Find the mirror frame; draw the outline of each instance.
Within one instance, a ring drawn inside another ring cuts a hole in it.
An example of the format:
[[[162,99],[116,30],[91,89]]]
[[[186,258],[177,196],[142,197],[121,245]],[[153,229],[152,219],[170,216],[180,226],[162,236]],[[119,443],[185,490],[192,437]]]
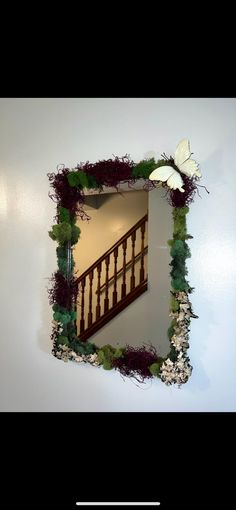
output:
[[[153,158],[134,163],[127,155],[121,158],[117,157],[95,163],[81,163],[71,170],[63,165],[57,166],[57,172],[47,173],[52,189],[48,196],[56,203],[55,223],[49,233],[50,238],[57,242],[57,256],[58,268],[51,278],[51,287],[48,291],[50,303],[53,309],[53,327],[51,338],[53,343],[52,354],[60,360],[88,363],[106,370],[117,369],[122,375],[134,378],[140,382],[157,377],[167,385],[174,384],[180,386],[187,382],[192,372],[192,367],[188,356],[190,324],[191,318],[198,318],[192,311],[189,295],[193,290],[186,279],[187,272],[186,259],[191,255],[186,241],[193,237],[187,234],[186,216],[189,211],[189,205],[198,191],[197,184],[199,177],[191,177],[184,176],[185,192],[169,188],[166,182],[150,180],[149,176],[154,170],[162,166],[171,165],[176,169],[173,158],[164,156],[158,162]],[[83,208],[85,190],[102,191],[104,186],[109,186],[118,191],[118,186],[123,183],[127,183],[131,186],[140,179],[144,180],[144,189],[149,191],[155,187],[163,187],[166,192],[165,198],[172,208],[173,224],[173,237],[168,243],[170,247],[171,263],[170,313],[171,323],[168,332],[170,350],[166,358],[161,358],[153,346],[115,348],[107,344],[100,348],[90,341],[81,342],[77,335],[76,320],[77,314],[76,307],[78,292],[78,280],[74,270],[73,247],[80,237],[80,230],[76,223],[77,219],[89,219]]]

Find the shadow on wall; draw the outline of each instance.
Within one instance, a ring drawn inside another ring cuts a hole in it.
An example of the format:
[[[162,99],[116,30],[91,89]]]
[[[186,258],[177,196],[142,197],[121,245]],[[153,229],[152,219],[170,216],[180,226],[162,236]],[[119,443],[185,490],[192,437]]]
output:
[[[115,191],[114,193],[101,194],[97,194],[85,195],[84,200],[84,209],[88,214],[89,215],[89,211],[93,210],[94,209],[99,209],[105,205],[113,200],[113,196],[115,195]],[[121,196],[124,196],[124,194],[118,191],[116,193],[117,194]]]
[[[191,321],[189,358],[193,368],[193,372],[190,380],[185,388],[191,393],[195,393],[200,390],[204,391],[211,385],[210,380],[205,370],[203,359],[207,350],[208,338],[210,342],[212,330],[216,330],[218,322],[214,305],[214,300],[209,299],[209,294],[211,291],[209,285],[211,278],[207,269],[209,267],[215,271],[214,266],[214,260],[211,259],[209,251],[209,243],[212,237],[211,218],[215,218],[217,214],[223,219],[221,208],[216,208],[216,199],[222,200],[222,186],[227,184],[225,180],[224,171],[222,167],[222,151],[216,151],[205,161],[201,165],[203,177],[201,183],[207,187],[209,194],[202,188],[198,189],[201,197],[196,196],[195,201],[190,207],[190,211],[187,220],[189,233],[193,235],[193,239],[188,242],[192,255],[187,264],[189,271],[188,278],[191,286],[196,287],[190,298],[193,305],[193,310],[200,318]],[[209,188],[208,184],[207,174],[210,182],[210,172],[222,177],[216,180],[215,190]],[[205,285],[205,276],[207,277],[208,285]],[[208,172],[204,175],[204,167]],[[213,284],[214,289],[213,292],[217,292],[216,288]],[[215,348],[219,349],[218,341]],[[215,244],[215,249],[217,253],[217,247]],[[194,302],[196,297],[196,306]]]
[[[53,243],[51,247],[49,238],[48,243],[46,238],[45,261],[43,274],[47,276],[42,277],[41,282],[40,300],[41,306],[40,316],[41,318],[41,327],[38,331],[38,344],[41,350],[47,354],[51,354],[52,348],[52,343],[51,339],[53,314],[52,308],[49,304],[49,299],[47,290],[50,286],[50,280],[51,274],[55,271],[56,265],[56,259],[54,263],[54,268],[50,270],[49,263],[47,266],[47,261],[52,259],[52,251],[55,252],[55,247]],[[45,229],[45,233],[47,236],[47,232]]]
[[[44,277],[40,295],[41,297],[41,321],[42,325],[38,332],[38,342],[40,349],[48,354],[51,354],[52,348],[51,334],[52,332],[52,319],[53,321],[52,313],[52,309],[49,304],[48,299],[47,290],[47,286],[49,283],[49,279]]]
[[[191,323],[190,340],[190,347],[188,351],[190,362],[193,367],[193,371],[190,379],[186,386],[186,389],[193,394],[200,391],[204,391],[211,386],[210,379],[206,372],[203,359],[207,349],[207,339],[210,338],[212,328],[214,328],[216,324],[212,307],[210,305],[210,301],[201,298],[201,305],[196,309],[193,304],[194,313],[199,314],[199,319],[192,319]],[[204,331],[202,327],[198,327],[197,323],[201,324],[201,316],[205,316],[207,312],[208,319],[207,326],[204,323]]]

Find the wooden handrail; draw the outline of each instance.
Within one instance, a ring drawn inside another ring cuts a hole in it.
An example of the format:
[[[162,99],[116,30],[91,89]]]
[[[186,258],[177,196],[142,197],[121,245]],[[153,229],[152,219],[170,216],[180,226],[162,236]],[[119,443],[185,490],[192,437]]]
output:
[[[91,273],[98,265],[100,263],[108,257],[114,250],[114,249],[119,247],[126,240],[130,237],[135,230],[136,230],[146,222],[148,218],[148,214],[147,214],[142,218],[125,234],[107,251],[89,267],[78,279],[79,282],[85,277]]]
[[[142,253],[141,251],[134,257],[135,263],[139,259]],[[132,259],[130,259],[126,264],[126,270],[128,269],[132,262]],[[117,278],[122,273],[123,269],[123,267],[121,267],[117,272]],[[106,283],[104,283],[104,284],[100,286],[100,291],[101,293],[106,286]],[[109,278],[108,282],[109,286],[114,278],[114,275]],[[144,253],[146,253],[148,249],[148,246],[145,246],[144,251]],[[97,295],[97,290],[96,293]]]
[[[86,341],[102,327],[115,317],[129,305],[146,291],[148,290],[147,279],[146,279],[140,284],[123,299],[110,309],[107,313],[100,317],[98,321],[95,322],[89,327],[79,334],[79,337],[82,342]]]

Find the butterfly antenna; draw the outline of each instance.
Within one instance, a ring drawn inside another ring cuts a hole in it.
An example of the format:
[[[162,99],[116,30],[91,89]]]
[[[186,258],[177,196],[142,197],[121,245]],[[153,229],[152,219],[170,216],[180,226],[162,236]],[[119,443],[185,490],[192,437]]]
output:
[[[200,185],[196,183],[196,186],[205,188],[206,191],[209,195],[210,193],[205,186],[201,185]]]
[[[162,159],[168,160],[169,159],[164,152],[163,154],[160,155],[164,158]]]
[[[202,199],[201,195],[200,194],[198,189],[197,188],[197,193],[200,198]]]

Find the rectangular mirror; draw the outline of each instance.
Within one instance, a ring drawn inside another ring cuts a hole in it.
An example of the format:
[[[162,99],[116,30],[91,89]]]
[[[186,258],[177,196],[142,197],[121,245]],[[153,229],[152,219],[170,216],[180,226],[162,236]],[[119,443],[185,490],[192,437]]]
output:
[[[157,189],[147,192],[139,185],[139,189],[128,189],[123,186],[118,193],[108,189],[103,194],[95,193],[86,194],[84,210],[90,217],[89,221],[76,220],[81,232],[80,238],[74,250],[75,269],[79,278],[79,292],[77,306],[77,335],[83,341],[90,341],[99,346],[110,344],[117,348],[128,344],[132,346],[153,345],[161,356],[165,356],[169,350],[169,341],[167,334],[169,323],[169,296],[170,282],[169,269],[170,257],[167,242],[171,237],[172,222],[170,206],[163,200],[163,190]]]

